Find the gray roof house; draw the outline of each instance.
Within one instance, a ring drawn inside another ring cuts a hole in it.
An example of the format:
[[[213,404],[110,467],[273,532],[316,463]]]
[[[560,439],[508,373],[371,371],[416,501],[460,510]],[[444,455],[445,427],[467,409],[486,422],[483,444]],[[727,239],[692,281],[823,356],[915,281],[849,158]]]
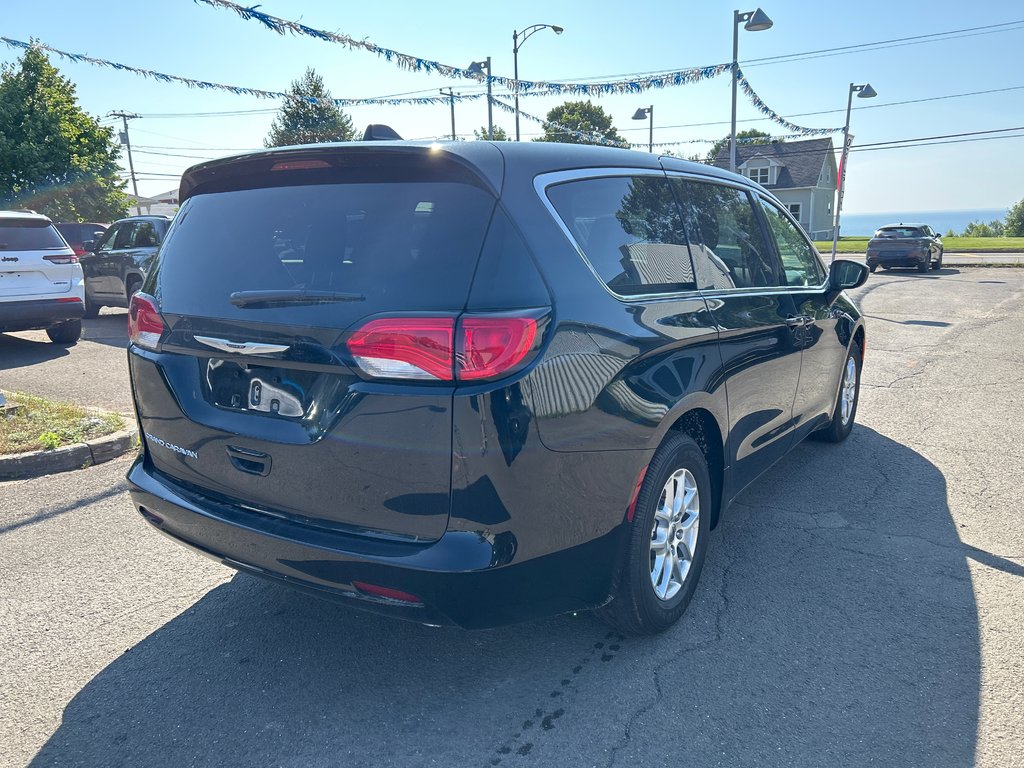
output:
[[[837,172],[832,138],[807,140],[780,142],[768,144],[738,144],[737,149],[737,171],[767,188],[783,202],[808,234],[815,240],[830,239],[832,235],[834,195],[837,184]],[[717,154],[714,165],[729,169],[728,144]]]

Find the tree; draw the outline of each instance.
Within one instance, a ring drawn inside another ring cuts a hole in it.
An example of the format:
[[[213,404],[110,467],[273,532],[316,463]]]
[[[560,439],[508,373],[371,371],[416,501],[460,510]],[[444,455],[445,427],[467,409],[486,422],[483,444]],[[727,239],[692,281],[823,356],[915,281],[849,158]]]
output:
[[[998,220],[994,220],[986,224],[980,221],[975,221],[968,224],[961,236],[966,237],[979,237],[983,238],[992,237],[1000,237],[1004,235],[1005,226],[1003,222]]]
[[[1012,237],[1024,237],[1024,198],[1012,207],[1006,217],[1005,222],[1004,235]]]
[[[762,131],[755,129],[750,129],[737,132],[737,148],[741,145],[740,140],[747,139],[743,144],[765,144],[770,143],[771,135]],[[729,135],[714,143],[708,153],[706,162],[713,165],[718,155],[723,150],[728,151],[729,143]]]
[[[353,140],[356,134],[350,117],[329,101],[332,97],[323,80],[312,68],[308,68],[302,78],[292,82],[288,92],[288,97],[273,122],[265,146],[271,147]]]
[[[589,101],[567,102],[549,111],[543,124],[544,134],[533,141],[556,142],[579,144],[600,144],[605,143],[590,137],[595,136],[618,144],[625,147],[629,145],[618,133],[612,125],[611,117],[599,106],[594,104]],[[574,131],[585,135],[579,137]]]
[[[509,141],[509,137],[506,130],[498,126],[494,126],[493,131],[493,141]],[[483,126],[478,130],[474,129],[474,136],[475,140],[488,140],[488,133],[487,126]]]
[[[112,221],[124,215],[128,203],[118,161],[121,147],[113,142],[113,129],[103,126],[79,107],[74,84],[62,76],[42,51],[31,47],[16,63],[0,68],[0,208],[29,208],[45,214],[56,220]]]

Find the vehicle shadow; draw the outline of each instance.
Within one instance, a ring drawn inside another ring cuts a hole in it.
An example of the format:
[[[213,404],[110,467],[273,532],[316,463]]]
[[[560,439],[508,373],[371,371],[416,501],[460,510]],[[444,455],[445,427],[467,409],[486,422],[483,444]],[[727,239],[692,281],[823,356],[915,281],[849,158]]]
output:
[[[63,345],[50,343],[48,340],[38,341],[8,334],[0,333],[0,371],[18,368],[70,355],[69,349]]]
[[[66,707],[60,727],[32,761],[33,766],[106,765],[500,765],[553,764],[571,754],[573,765],[663,765],[667,749],[693,765],[973,765],[980,685],[978,616],[965,557],[984,556],[961,545],[947,505],[945,478],[922,455],[862,425],[843,445],[802,445],[741,496],[712,538],[704,577],[682,623],[656,638],[621,638],[586,616],[570,616],[486,632],[434,629],[362,614],[241,575],[211,592],[97,673]]]
[[[102,314],[95,318],[83,320],[83,340],[115,347],[126,348],[128,343],[128,319],[127,310],[117,310],[105,309]]]

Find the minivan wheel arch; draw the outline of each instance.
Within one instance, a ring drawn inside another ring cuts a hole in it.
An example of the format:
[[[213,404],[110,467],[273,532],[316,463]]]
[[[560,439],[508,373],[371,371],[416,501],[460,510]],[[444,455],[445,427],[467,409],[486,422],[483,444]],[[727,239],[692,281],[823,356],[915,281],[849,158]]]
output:
[[[711,530],[716,527],[720,518],[722,509],[722,495],[724,483],[724,442],[721,429],[711,412],[702,408],[694,408],[686,412],[672,423],[667,434],[681,432],[690,436],[702,451],[708,466],[712,489],[711,496],[712,505],[710,523]]]

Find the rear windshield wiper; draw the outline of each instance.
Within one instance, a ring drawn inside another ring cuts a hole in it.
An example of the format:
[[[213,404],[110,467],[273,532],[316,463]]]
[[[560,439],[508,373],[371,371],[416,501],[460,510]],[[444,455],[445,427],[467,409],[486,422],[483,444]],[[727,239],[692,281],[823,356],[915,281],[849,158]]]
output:
[[[284,289],[282,290],[254,290],[234,292],[229,297],[230,303],[240,308],[267,308],[286,305],[309,304],[324,304],[366,300],[362,294],[341,292],[308,290],[302,289]]]

